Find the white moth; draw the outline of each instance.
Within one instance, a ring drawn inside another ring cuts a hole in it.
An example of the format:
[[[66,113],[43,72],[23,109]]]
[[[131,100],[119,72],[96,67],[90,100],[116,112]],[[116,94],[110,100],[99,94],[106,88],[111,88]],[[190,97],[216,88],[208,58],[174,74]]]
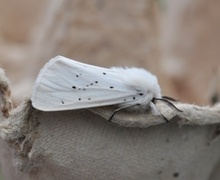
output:
[[[161,91],[156,77],[149,72],[141,68],[130,68],[126,67],[124,68],[120,67],[104,68],[86,64],[75,61],[61,56],[57,56],[49,61],[40,72],[35,83],[31,99],[34,108],[44,111],[54,111],[80,109],[112,105],[118,105],[120,108],[115,111],[110,118],[110,120],[118,110],[130,107],[135,107],[139,109],[150,109],[158,114],[158,111],[154,104],[155,100],[164,100],[161,96]]]

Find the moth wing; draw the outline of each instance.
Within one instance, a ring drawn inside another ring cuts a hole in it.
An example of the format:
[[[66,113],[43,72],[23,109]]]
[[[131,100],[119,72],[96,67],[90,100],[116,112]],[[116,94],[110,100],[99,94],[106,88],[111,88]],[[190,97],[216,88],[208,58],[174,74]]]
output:
[[[32,101],[32,105],[37,109],[44,111],[49,111],[66,110],[87,108],[94,107],[110,105],[118,104],[122,103],[130,97],[132,97],[136,92],[135,90],[128,86],[124,84],[120,79],[121,74],[119,74],[112,69],[103,68],[82,63],[61,56],[57,56],[48,62],[43,68],[40,72],[35,82],[35,83],[31,99]]]

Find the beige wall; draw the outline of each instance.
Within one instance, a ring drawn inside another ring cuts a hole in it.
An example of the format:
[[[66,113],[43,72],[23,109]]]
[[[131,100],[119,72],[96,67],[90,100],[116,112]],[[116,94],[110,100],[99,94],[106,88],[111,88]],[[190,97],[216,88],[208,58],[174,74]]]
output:
[[[113,66],[134,66],[143,67],[157,75],[162,89],[163,93],[189,103],[205,104],[209,104],[210,87],[210,83],[214,75],[213,71],[219,68],[220,62],[218,58],[220,53],[219,47],[220,39],[219,22],[219,10],[220,4],[216,1],[179,1],[181,0],[169,1],[139,0],[134,2],[130,0],[124,1],[93,0],[87,1],[83,0],[67,1],[49,0],[30,2],[32,1],[24,0],[11,2],[0,0],[0,63],[3,67],[11,80],[12,93],[15,104],[19,104],[24,97],[30,95],[31,91],[32,85],[41,67],[51,58],[59,54],[84,62],[106,67]]]

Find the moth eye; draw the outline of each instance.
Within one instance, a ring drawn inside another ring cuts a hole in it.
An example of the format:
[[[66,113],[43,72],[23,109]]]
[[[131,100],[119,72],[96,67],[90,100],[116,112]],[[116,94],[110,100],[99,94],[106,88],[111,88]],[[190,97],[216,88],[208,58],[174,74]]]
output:
[[[152,98],[151,102],[155,103],[155,98]]]

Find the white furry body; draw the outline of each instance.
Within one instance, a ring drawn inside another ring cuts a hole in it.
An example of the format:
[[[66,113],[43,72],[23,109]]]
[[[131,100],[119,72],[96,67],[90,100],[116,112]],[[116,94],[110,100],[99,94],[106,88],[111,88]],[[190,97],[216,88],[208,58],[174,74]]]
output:
[[[44,111],[55,111],[64,110],[79,109],[111,105],[118,105],[121,107],[128,107],[136,105],[141,109],[147,109],[151,106],[154,110],[154,104],[150,101],[155,97],[161,97],[160,92],[160,88],[156,77],[146,70],[139,68],[130,68],[114,67],[109,69],[90,65],[78,62],[61,56],[57,56],[49,61],[40,72],[35,83],[31,99],[32,101],[32,105],[37,109]]]

